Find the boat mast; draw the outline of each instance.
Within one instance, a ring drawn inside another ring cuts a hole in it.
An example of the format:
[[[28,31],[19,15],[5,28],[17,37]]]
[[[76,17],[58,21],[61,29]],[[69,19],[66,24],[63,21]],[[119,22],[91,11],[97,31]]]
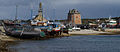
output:
[[[33,16],[33,4],[31,4],[31,20]]]
[[[55,7],[53,10],[53,19],[54,23],[56,19],[57,20],[56,18]]]
[[[16,13],[15,20],[17,20],[17,13],[18,5],[16,5]]]

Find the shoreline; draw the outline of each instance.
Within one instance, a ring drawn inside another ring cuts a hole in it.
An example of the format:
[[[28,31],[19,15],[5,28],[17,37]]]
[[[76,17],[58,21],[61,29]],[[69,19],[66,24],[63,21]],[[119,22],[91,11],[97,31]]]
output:
[[[117,30],[107,29],[104,31],[100,31],[88,30],[84,30],[72,32],[69,32],[69,34],[73,36],[76,35],[116,35],[120,34],[120,29],[116,31]]]
[[[104,31],[99,31],[89,30],[85,30],[77,31],[69,32],[69,34],[63,33],[61,34],[63,35],[50,36],[49,36],[42,38],[36,38],[28,39],[24,39],[16,38],[8,36],[3,33],[0,33],[0,40],[3,41],[17,41],[30,40],[44,40],[52,38],[56,38],[65,37],[74,36],[78,35],[76,36],[85,35],[120,35],[120,30],[118,28],[116,32],[116,29],[115,29],[111,31],[111,29],[106,29],[106,31],[102,32]]]
[[[91,30],[87,31],[85,29],[83,33],[83,31],[76,31],[80,33],[73,32],[69,32],[69,34],[62,33],[62,35],[56,36],[50,36],[40,39],[41,38],[29,39],[23,39],[15,38],[8,36],[7,36],[4,34],[0,33],[0,50],[2,51],[9,52],[7,51],[11,52],[12,52],[12,51],[8,49],[8,45],[13,45],[17,44],[16,41],[25,41],[38,40],[45,40],[53,38],[59,38],[73,36],[79,36],[84,35],[84,36],[89,35],[93,36],[91,35],[120,35],[120,31],[115,32],[117,31],[104,31],[106,32],[98,31],[89,31]],[[81,32],[82,32],[82,33],[81,34]]]

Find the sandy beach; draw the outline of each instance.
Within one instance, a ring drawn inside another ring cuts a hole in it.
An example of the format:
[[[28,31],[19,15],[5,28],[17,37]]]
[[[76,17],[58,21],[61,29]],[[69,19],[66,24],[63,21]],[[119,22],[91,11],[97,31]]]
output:
[[[90,30],[86,30],[74,31],[68,33],[71,35],[115,35],[120,34],[120,29],[105,29],[105,31],[98,31]]]
[[[100,31],[88,30],[81,30],[79,31],[75,31],[69,32],[69,34],[74,35],[75,34],[80,35],[84,34],[82,35],[94,35],[101,34],[110,33],[112,32],[106,32]]]

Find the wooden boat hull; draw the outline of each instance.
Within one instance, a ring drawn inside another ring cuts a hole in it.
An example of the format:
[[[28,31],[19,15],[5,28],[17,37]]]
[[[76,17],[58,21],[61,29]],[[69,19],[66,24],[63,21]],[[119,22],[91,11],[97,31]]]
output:
[[[47,35],[42,31],[38,30],[37,32],[34,28],[35,27],[27,26],[22,26],[18,24],[13,24],[15,23],[11,24],[13,23],[3,23],[3,24],[5,31],[6,35],[16,37],[21,37],[19,38],[26,37],[45,37]]]
[[[45,32],[40,33],[42,32],[23,32],[21,35],[21,32],[14,32],[6,31],[6,35],[15,37],[24,38],[28,38],[41,37],[45,37],[47,35],[43,34]]]

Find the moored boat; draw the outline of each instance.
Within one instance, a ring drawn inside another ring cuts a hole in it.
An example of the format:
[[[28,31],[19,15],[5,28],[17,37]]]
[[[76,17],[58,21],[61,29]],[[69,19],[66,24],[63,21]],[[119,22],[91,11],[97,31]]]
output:
[[[10,24],[8,23],[7,25],[6,24],[4,24],[5,33],[6,33],[6,35],[8,35],[8,36],[13,36],[13,37],[20,37],[21,39],[22,37],[31,37],[32,38],[32,37],[45,37],[46,36],[45,33],[42,31],[41,30],[37,30],[36,29],[30,26],[21,26],[22,25]],[[8,24],[9,24],[9,25]]]

